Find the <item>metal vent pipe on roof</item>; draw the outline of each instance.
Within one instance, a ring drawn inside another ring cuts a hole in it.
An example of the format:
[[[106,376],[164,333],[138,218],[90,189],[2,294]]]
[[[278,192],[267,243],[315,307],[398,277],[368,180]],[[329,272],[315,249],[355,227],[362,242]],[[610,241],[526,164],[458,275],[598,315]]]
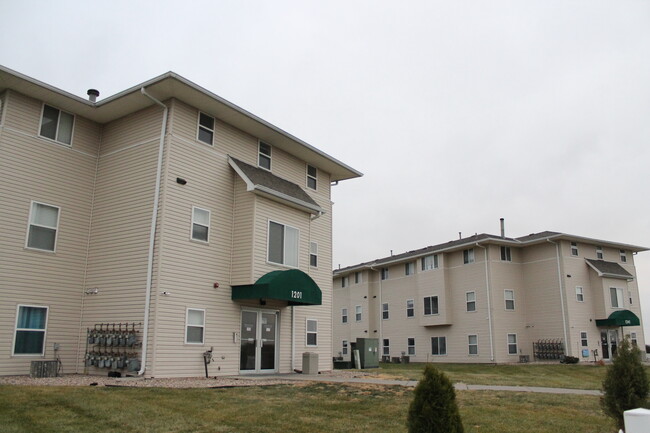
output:
[[[94,103],[99,95],[100,95],[100,92],[98,90],[94,89],[88,89],[87,94],[89,98],[89,101]]]
[[[500,222],[501,236],[503,238],[505,238],[505,227],[504,218],[500,218]]]

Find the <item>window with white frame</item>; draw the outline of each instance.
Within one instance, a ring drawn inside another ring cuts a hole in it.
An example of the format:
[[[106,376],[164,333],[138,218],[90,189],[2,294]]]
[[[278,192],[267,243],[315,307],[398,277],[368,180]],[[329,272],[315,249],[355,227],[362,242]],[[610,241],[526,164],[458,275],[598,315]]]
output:
[[[387,280],[389,276],[389,272],[388,268],[381,268],[381,280]]]
[[[474,263],[475,259],[474,256],[474,250],[472,247],[471,249],[467,249],[463,250],[463,263],[466,264]]]
[[[405,264],[405,274],[406,276],[413,275],[415,272],[415,264],[414,262],[410,262]]]
[[[389,319],[389,304],[387,303],[383,303],[382,306],[382,319],[385,320]]]
[[[476,293],[473,291],[469,292],[466,292],[466,311],[468,312],[472,312],[476,311]]]
[[[198,126],[197,137],[198,140],[212,146],[214,139],[215,119],[205,113],[199,112]]]
[[[630,290],[627,291],[628,295],[629,305],[632,305],[633,304],[632,291]]]
[[[424,314],[425,316],[430,315],[435,315],[439,314],[438,300],[438,296],[428,296],[430,297],[425,297],[423,298],[424,310]]]
[[[511,311],[515,310],[515,301],[514,290],[505,290],[504,293],[505,305],[505,309]]]
[[[432,351],[431,352],[432,355],[446,355],[447,353],[446,341],[446,337],[442,336],[438,336],[436,337],[432,337],[431,340]]]
[[[271,145],[268,144],[261,141],[259,141],[258,154],[258,166],[267,170],[271,170]]]
[[[210,210],[203,209],[196,207],[192,207],[192,228],[191,239],[194,240],[204,242],[209,242]]]
[[[346,308],[342,308],[341,311],[341,322],[344,323],[348,323],[348,309]]]
[[[425,271],[436,269],[438,268],[438,257],[437,253],[432,255],[426,256],[421,259],[421,268],[424,272]]]
[[[597,259],[603,259],[603,250],[601,246],[596,246],[596,253]]]
[[[508,354],[511,355],[515,355],[518,353],[517,340],[517,335],[515,334],[507,334],[507,342]]]
[[[412,356],[414,356],[416,353],[415,339],[416,338],[411,337],[407,338],[407,355]]]
[[[619,251],[620,261],[624,263],[628,262],[627,261],[627,258],[626,251],[622,249]]]
[[[354,277],[355,275],[355,284],[359,284],[362,283],[362,273],[360,272],[355,272]]]
[[[584,291],[583,287],[579,286],[577,286],[575,287],[576,297],[576,301],[579,302],[584,302]]]
[[[615,288],[611,287],[610,289],[611,307],[614,308],[624,308],[623,289],[619,288]]]
[[[390,343],[389,339],[383,339],[382,354],[384,356],[389,356],[390,354]]]
[[[60,208],[55,206],[45,204],[33,201],[31,205],[28,232],[26,244],[27,248],[37,249],[47,251],[55,251],[58,228]]]
[[[42,356],[44,353],[45,341],[48,313],[48,307],[40,306],[22,305],[18,305],[14,337],[13,355],[37,355]]]
[[[307,185],[310,189],[317,190],[317,172],[318,174],[317,168],[310,165],[307,165]]]
[[[348,354],[348,340],[342,340],[342,349],[341,354],[345,356],[346,355]]]
[[[407,317],[414,317],[414,300],[412,299],[410,299],[406,301],[406,313]]]
[[[587,332],[582,332],[580,333],[581,347],[588,347],[588,341]]]
[[[347,276],[345,276],[341,278],[341,287],[344,288],[349,286],[349,277]]]
[[[317,342],[318,324],[317,320],[313,319],[306,319],[306,346],[313,346],[313,347],[317,346]]]
[[[468,335],[468,354],[471,355],[478,355],[478,336],[474,334],[472,335]]]
[[[205,310],[188,308],[186,311],[186,334],[185,343],[190,344],[204,344]]]
[[[269,221],[268,250],[268,262],[294,267],[298,268],[299,230],[293,227],[271,221]]]
[[[362,307],[360,306],[355,306],[355,321],[358,322],[362,321]]]
[[[637,333],[635,332],[631,332],[630,335],[630,340],[632,345],[636,347],[637,345],[638,347]]]
[[[64,112],[48,105],[44,105],[43,109],[39,135],[43,137],[51,139],[60,143],[70,145],[72,138],[74,122],[74,117],[72,114]]]
[[[579,253],[577,244],[576,242],[572,242],[570,243],[571,247],[571,255],[574,256],[578,256]]]
[[[512,261],[511,251],[510,247],[506,246],[502,246],[500,247],[501,253],[501,260],[504,261]]]
[[[310,242],[310,255],[309,259],[311,268],[312,267],[317,267],[318,265],[318,244],[315,242]]]

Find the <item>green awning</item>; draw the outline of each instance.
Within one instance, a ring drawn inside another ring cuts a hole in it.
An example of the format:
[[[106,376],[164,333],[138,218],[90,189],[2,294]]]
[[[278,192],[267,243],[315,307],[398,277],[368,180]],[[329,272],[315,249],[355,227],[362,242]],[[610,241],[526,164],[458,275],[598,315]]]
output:
[[[282,271],[273,271],[266,274],[260,278],[252,285],[241,285],[232,287],[232,300],[256,299],[265,300],[276,300],[287,301],[289,305],[322,305],[322,293],[319,287],[309,275],[296,269]]]
[[[639,326],[640,322],[639,318],[632,312],[628,310],[621,310],[611,313],[607,319],[596,319],[596,325],[600,327],[609,327],[632,326]]]

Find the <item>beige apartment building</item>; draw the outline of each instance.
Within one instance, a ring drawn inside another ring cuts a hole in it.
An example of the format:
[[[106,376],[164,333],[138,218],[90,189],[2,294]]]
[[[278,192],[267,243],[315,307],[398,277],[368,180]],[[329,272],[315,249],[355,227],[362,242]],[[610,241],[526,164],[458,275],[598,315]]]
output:
[[[417,250],[335,270],[333,311],[334,339],[333,355],[350,359],[350,343],[359,338],[377,338],[384,359],[407,356],[414,362],[503,363],[559,360],[564,355],[577,357],[582,361],[611,359],[621,338],[628,335],[634,344],[645,347],[634,259],[635,254],[648,248],[547,231],[517,238],[505,237],[502,221],[501,236],[480,234]]]
[[[158,377],[197,376],[205,374],[204,352],[213,356],[207,370],[211,376],[267,372],[289,372],[301,366],[303,352],[318,353],[320,370],[331,369],[332,333],[332,211],[330,185],[362,174],[308,144],[176,74],[170,72],[97,102],[98,91],[90,90],[88,101],[0,66],[0,165],[4,180],[0,188],[0,375],[29,374],[31,361],[59,359],[63,373],[105,374],[109,371]]]

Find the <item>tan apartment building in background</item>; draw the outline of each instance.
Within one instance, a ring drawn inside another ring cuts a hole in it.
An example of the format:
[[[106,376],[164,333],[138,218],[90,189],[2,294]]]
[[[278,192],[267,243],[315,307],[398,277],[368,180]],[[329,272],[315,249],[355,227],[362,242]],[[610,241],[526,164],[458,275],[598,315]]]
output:
[[[502,220],[501,236],[480,234],[417,250],[335,270],[333,280],[334,357],[351,358],[350,344],[358,338],[378,338],[382,357],[387,361],[406,356],[413,362],[504,363],[534,361],[556,361],[568,355],[583,361],[610,360],[622,338],[629,337],[634,345],[645,347],[634,259],[635,254],[648,248],[548,231],[517,238],[506,237]]]
[[[63,373],[106,374],[106,370],[157,377],[196,376],[204,374],[204,352],[213,357],[205,372],[211,375],[291,371],[301,367],[302,352],[318,353],[320,370],[331,369],[332,235],[331,183],[358,177],[361,173],[308,144],[176,74],[170,72],[97,102],[98,91],[89,90],[89,101],[0,66],[0,164],[2,172],[0,230],[0,375],[29,374],[31,361],[58,359]]]

